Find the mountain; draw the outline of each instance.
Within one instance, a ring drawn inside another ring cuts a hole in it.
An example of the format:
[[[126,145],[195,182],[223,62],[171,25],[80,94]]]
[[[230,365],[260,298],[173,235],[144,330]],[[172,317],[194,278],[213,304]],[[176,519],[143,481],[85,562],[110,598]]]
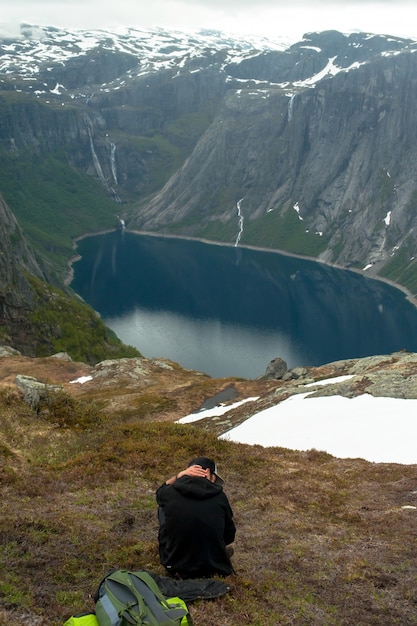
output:
[[[413,255],[414,201],[413,171],[416,41],[361,33],[347,36],[337,32],[311,33],[290,47],[265,41],[242,42],[211,31],[192,36],[161,31],[79,32],[25,26],[19,39],[2,41],[1,52],[3,119],[7,109],[7,124],[0,130],[7,157],[25,148],[42,156],[46,150],[67,163],[95,178],[113,199],[128,205],[124,213],[133,226],[159,231],[166,230],[233,241],[240,229],[236,209],[239,200],[245,226],[240,241],[311,252],[328,261],[361,266],[386,261],[397,246]]]
[[[27,276],[32,275],[42,279],[43,275],[34,255],[27,242],[24,235],[13,214],[0,196],[0,293],[2,329],[2,340],[10,340],[10,336],[18,337],[25,311],[33,309],[35,296]]]
[[[68,278],[68,262],[74,254],[74,240],[81,235],[117,227],[123,221],[129,229],[190,236],[240,245],[252,245],[289,251],[345,267],[364,269],[372,276],[386,276],[417,294],[416,253],[417,186],[416,182],[417,42],[408,39],[363,33],[346,35],[338,32],[308,33],[297,43],[261,39],[243,40],[214,31],[186,34],[161,30],[75,31],[22,24],[18,35],[4,32],[0,38],[0,191],[20,226],[48,283],[63,288]]]
[[[49,267],[46,259],[38,261],[35,253],[10,209],[0,195],[0,342],[31,356],[47,355],[65,350],[75,357],[90,362],[95,362],[108,356],[118,357],[133,356],[139,353],[134,349],[123,345],[105,325],[96,313],[90,308],[49,283],[47,277]]]
[[[285,51],[262,52],[226,67],[229,88],[214,119],[183,166],[156,196],[139,211],[134,221],[143,229],[174,230],[178,232],[283,249],[312,256],[344,266],[386,268],[385,272],[399,273],[398,264],[414,272],[416,210],[414,172],[416,69],[415,43],[359,34],[347,37],[337,33],[308,34],[304,40]]]

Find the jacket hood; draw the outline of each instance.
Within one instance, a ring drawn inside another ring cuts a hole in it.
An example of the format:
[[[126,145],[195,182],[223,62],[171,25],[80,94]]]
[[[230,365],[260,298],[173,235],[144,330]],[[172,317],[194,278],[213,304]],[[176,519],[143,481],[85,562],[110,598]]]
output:
[[[184,496],[197,499],[206,499],[219,494],[223,490],[223,486],[220,484],[210,482],[207,478],[184,476],[173,482],[173,487],[179,491]]]

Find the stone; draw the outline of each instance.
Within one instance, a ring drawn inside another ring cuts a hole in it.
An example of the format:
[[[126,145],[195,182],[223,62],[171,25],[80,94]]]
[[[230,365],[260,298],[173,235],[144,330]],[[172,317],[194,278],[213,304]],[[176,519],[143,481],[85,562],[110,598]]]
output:
[[[15,356],[21,356],[21,352],[9,346],[8,346],[2,345],[4,346],[0,346],[0,357]]]
[[[287,364],[281,357],[278,357],[272,360],[271,360],[266,369],[265,376],[264,374],[263,378],[268,379],[282,379],[287,372],[288,371]]]
[[[54,354],[53,353],[52,358],[54,358],[70,362],[72,361],[72,359],[68,353],[64,352],[59,352]]]
[[[40,382],[34,377],[18,374],[16,377],[16,384],[23,393],[23,400],[33,409],[37,409],[43,400],[47,398],[48,394],[53,393],[62,392],[62,387],[58,385],[50,385]]]

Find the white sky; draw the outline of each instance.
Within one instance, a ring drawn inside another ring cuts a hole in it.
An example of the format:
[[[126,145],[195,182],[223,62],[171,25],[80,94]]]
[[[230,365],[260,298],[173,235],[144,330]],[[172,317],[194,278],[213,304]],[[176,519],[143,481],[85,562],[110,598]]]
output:
[[[14,0],[2,4],[0,24],[10,28],[14,25],[23,22],[42,25],[87,29],[125,27],[145,28],[158,26],[175,30],[198,30],[202,28],[213,28],[231,33],[261,34],[270,37],[288,37],[295,41],[300,39],[305,32],[335,29],[347,33],[355,30],[417,38],[417,0],[365,0],[361,2],[357,0],[167,0],[118,0],[114,3],[102,0]]]
[[[303,451],[314,449],[327,452],[338,458],[360,458],[373,462],[409,464],[417,464],[417,400],[376,397],[367,394],[351,399],[335,395],[317,398],[308,398],[309,392],[292,396],[279,404],[257,413],[222,437],[229,440],[252,445],[257,444],[267,447],[276,446]],[[232,408],[241,405],[241,401],[231,405],[221,406],[184,417],[178,423],[189,423],[209,416],[222,415]],[[351,377],[341,377],[320,382],[320,384],[329,384]],[[247,403],[257,398],[248,398]]]

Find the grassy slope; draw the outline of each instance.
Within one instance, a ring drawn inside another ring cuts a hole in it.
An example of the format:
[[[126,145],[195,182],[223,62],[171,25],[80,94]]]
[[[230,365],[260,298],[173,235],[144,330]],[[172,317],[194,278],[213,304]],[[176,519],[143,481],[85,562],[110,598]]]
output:
[[[417,566],[415,560],[416,514],[400,507],[415,503],[415,467],[373,464],[358,460],[338,460],[321,452],[299,453],[277,448],[266,449],[221,441],[197,427],[175,425],[138,417],[125,421],[114,412],[110,420],[90,403],[60,406],[51,414],[36,414],[19,400],[14,391],[0,391],[0,491],[4,510],[0,519],[0,625],[16,626],[26,622],[42,626],[57,626],[73,613],[93,608],[91,597],[100,579],[112,567],[147,569],[164,575],[158,559],[155,489],[168,476],[201,452],[216,458],[226,478],[226,490],[234,510],[238,530],[234,558],[236,574],[228,579],[233,591],[217,601],[195,603],[190,606],[196,626],[315,624],[406,625],[415,623]]]
[[[62,285],[68,273],[68,261],[74,254],[74,239],[82,234],[113,228],[117,225],[117,214],[120,208],[109,196],[102,184],[68,165],[66,153],[35,154],[28,149],[22,148],[16,152],[0,149],[0,192],[16,217],[26,236],[42,263],[48,279],[56,285]],[[61,292],[32,279],[32,285],[37,295],[36,301],[39,308],[27,314],[28,318],[19,330],[19,346],[27,340],[29,353],[40,355],[63,351],[67,352],[75,359],[93,363],[103,359],[137,355],[138,351],[126,346],[104,325],[91,308]],[[3,325],[2,340],[13,345],[13,327]],[[2,92],[2,115],[7,113],[6,103],[13,104],[13,94]],[[26,97],[19,94],[16,98],[21,103]]]
[[[380,275],[406,287],[415,297],[417,294],[417,261],[411,251],[412,249],[412,241],[408,241],[406,240],[401,248],[396,253],[386,264],[380,272]]]
[[[30,278],[31,285],[36,293],[35,308],[29,315],[29,319],[32,335],[37,336],[35,356],[45,356],[60,352],[67,352],[73,360],[89,363],[96,363],[107,358],[118,358],[140,356],[140,352],[136,348],[123,344],[111,329],[107,328],[101,319],[92,308],[76,298],[70,298],[60,290],[52,287],[35,278]]]
[[[43,255],[47,254],[49,259],[64,271],[68,260],[73,254],[73,239],[82,234],[115,227],[117,223],[116,216],[119,206],[109,198],[101,184],[90,177],[82,174],[67,164],[56,155],[36,158],[32,155],[21,155],[15,160],[0,155],[0,189],[5,200],[15,215],[34,248]]]

